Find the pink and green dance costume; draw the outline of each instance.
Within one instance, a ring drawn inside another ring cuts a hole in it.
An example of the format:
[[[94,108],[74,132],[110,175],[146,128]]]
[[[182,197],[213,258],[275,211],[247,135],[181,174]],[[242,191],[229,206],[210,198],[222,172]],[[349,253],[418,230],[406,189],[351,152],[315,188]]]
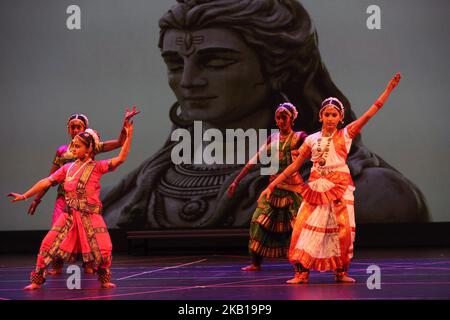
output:
[[[302,180],[299,174],[292,176],[281,185],[276,188],[269,199],[264,198],[258,202],[257,207],[252,216],[250,228],[249,251],[255,264],[260,264],[263,257],[267,257],[274,258],[287,256],[294,221],[302,200],[301,196],[296,192],[290,190],[294,186],[298,185]],[[291,151],[298,149],[307,135],[303,132],[293,132],[283,140],[280,139],[278,133],[268,144],[269,152],[279,152],[279,169],[277,174],[270,177],[271,182],[287,167],[292,163],[292,158]]]

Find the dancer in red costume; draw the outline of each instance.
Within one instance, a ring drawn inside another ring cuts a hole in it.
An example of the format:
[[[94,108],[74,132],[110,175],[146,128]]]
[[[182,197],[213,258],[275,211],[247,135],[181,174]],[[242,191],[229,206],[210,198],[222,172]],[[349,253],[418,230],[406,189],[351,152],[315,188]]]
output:
[[[298,158],[264,190],[260,197],[269,198],[275,187],[288,177],[297,172],[302,164],[306,159],[311,158],[313,164],[308,183],[300,185],[298,192],[302,195],[303,200],[297,216],[291,239],[289,254],[289,260],[295,267],[295,277],[287,282],[292,284],[307,283],[310,269],[321,271],[334,270],[336,282],[356,282],[348,276],[349,262],[353,256],[353,245],[355,234],[354,198],[353,193],[355,189],[346,161],[353,139],[367,122],[379,111],[392,91],[400,81],[401,76],[398,72],[389,83],[385,91],[365,114],[342,129],[338,128],[339,123],[343,123],[344,113],[344,105],[336,98],[330,97],[323,101],[319,114],[322,125],[322,130],[307,137],[300,149]]]
[[[127,121],[124,128],[126,136],[122,149],[117,157],[107,160],[93,161],[94,151],[96,149],[94,136],[88,132],[79,133],[73,140],[71,144],[71,149],[77,160],[75,162],[67,163],[47,178],[42,179],[24,194],[10,193],[13,202],[24,200],[54,185],[64,182],[66,206],[64,213],[57,220],[42,242],[37,259],[36,268],[31,274],[31,284],[23,289],[29,290],[38,289],[45,281],[45,271],[52,260],[58,257],[68,261],[73,261],[80,252],[85,263],[93,263],[97,270],[98,278],[103,288],[114,288],[115,286],[111,281],[111,274],[110,270],[112,246],[109,234],[102,216],[102,205],[99,198],[100,188],[100,179],[103,174],[112,171],[126,160],[130,148],[133,131],[133,125],[131,121]]]
[[[89,129],[89,120],[84,114],[72,114],[67,121],[67,130],[72,140],[76,135],[84,131]],[[76,160],[76,157],[71,153],[68,145],[63,145],[58,148],[49,174],[51,175],[65,164]],[[121,132],[118,139],[96,143],[96,146],[94,152],[95,154],[112,151],[122,146],[125,140],[125,130],[122,128]],[[58,186],[57,194],[57,198],[55,202],[52,218],[52,226],[58,220],[59,216],[63,213],[66,206],[64,188],[62,184]],[[48,190],[48,188],[36,195],[28,210],[29,215],[33,215],[42,198]],[[62,273],[63,263],[62,259],[55,259],[52,263],[52,269],[47,273],[51,275],[56,275]],[[125,113],[124,123],[123,126],[124,127],[131,118],[138,113],[135,106],[133,106],[132,110]],[[93,273],[94,271],[91,265],[85,263],[84,267],[85,273]]]

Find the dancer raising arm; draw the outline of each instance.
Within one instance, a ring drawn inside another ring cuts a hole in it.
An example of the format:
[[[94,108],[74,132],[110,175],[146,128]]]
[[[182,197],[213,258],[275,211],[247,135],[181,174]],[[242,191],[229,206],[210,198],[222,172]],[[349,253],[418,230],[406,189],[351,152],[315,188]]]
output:
[[[321,271],[334,270],[336,282],[355,282],[348,275],[350,261],[353,256],[353,244],[355,236],[354,192],[355,188],[346,161],[353,140],[363,127],[382,107],[390,94],[400,81],[401,76],[398,72],[391,80],[383,93],[364,115],[342,129],[337,128],[344,118],[344,106],[337,98],[331,97],[324,100],[319,113],[320,120],[322,124],[322,130],[307,137],[300,149],[298,158],[288,167],[261,193],[260,200],[264,197],[269,198],[276,187],[288,177],[297,172],[305,160],[311,158],[313,165],[308,182],[301,185],[298,189],[303,198],[296,220],[291,238],[289,253],[289,260],[295,267],[295,277],[287,282],[292,284],[307,283],[310,269]]]
[[[122,146],[125,140],[125,125],[133,117],[139,113],[134,105],[131,111],[126,108],[122,129],[118,139],[106,141],[96,141],[94,153],[95,154],[112,151]],[[89,120],[84,114],[73,114],[68,118],[67,125],[67,131],[72,141],[79,132],[93,130],[89,128]],[[49,175],[53,174],[55,172],[65,164],[76,160],[76,157],[70,152],[69,144],[60,146],[56,152]],[[59,217],[64,211],[66,206],[64,190],[63,184],[59,184],[57,191],[57,196],[53,211],[52,220],[52,225],[57,221]],[[45,189],[37,194],[31,204],[28,210],[29,215],[33,215],[42,198],[49,189]],[[48,275],[56,275],[62,273],[63,263],[62,259],[55,259],[52,263],[52,270],[48,271]],[[94,271],[92,266],[88,264],[84,264],[84,269],[85,273],[93,273]]]
[[[259,201],[251,219],[250,232],[250,236],[248,247],[251,258],[251,264],[240,269],[244,271],[257,271],[261,270],[261,265],[264,257],[274,258],[283,257],[287,257],[292,229],[298,209],[301,203],[301,196],[295,192],[291,191],[298,183],[303,183],[299,173],[290,177],[290,179],[276,188],[271,198],[263,199]],[[295,132],[292,128],[298,115],[296,107],[290,103],[281,103],[275,111],[275,120],[280,132],[275,134],[269,138],[265,145],[261,149],[246,165],[230,186],[228,190],[228,195],[231,199],[238,187],[239,183],[256,164],[259,158],[261,153],[267,150],[271,153],[278,152],[279,156],[279,168],[276,174],[270,176],[270,181],[274,180],[295,158],[297,152],[307,135],[304,131]]]
[[[95,154],[112,151],[122,146],[125,139],[125,126],[128,121],[140,112],[133,106],[131,111],[126,108],[124,119],[123,126],[118,139],[105,141],[96,144],[96,148],[94,151]],[[86,130],[89,128],[89,120],[84,114],[73,114],[68,118],[67,125],[67,131],[72,141],[77,134]],[[76,161],[75,157],[71,153],[68,145],[62,145],[57,149],[56,154],[53,160],[49,175],[52,174],[66,163]],[[64,208],[64,195],[62,185],[58,190],[58,194],[52,219],[52,223],[56,221],[61,211],[60,208]],[[40,203],[43,196],[44,196],[48,189],[46,189],[36,195],[27,212],[32,216],[35,212],[37,207]]]
[[[84,263],[93,263],[97,270],[98,278],[103,288],[112,288],[116,286],[111,282],[111,274],[110,270],[111,262],[112,243],[102,215],[102,205],[99,198],[100,188],[100,179],[102,175],[113,170],[125,161],[130,149],[133,132],[133,124],[130,120],[125,126],[126,139],[118,156],[108,160],[93,161],[96,137],[92,133],[86,132],[79,133],[72,141],[72,151],[77,160],[71,163],[67,163],[50,176],[41,180],[23,194],[11,193],[7,196],[13,197],[12,202],[24,200],[51,186],[64,182],[66,209],[59,217],[43,240],[39,251],[35,270],[31,274],[31,284],[24,289],[28,290],[37,289],[45,282],[45,271],[51,261],[56,258],[61,258],[67,261],[73,261],[80,252]]]

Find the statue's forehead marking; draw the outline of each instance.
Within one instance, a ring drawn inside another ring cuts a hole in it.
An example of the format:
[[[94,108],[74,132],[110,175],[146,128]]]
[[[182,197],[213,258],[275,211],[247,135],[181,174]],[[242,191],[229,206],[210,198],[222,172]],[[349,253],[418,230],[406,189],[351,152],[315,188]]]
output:
[[[183,55],[189,56],[193,54],[197,49],[195,45],[201,44],[205,42],[205,37],[202,35],[193,36],[190,32],[187,32],[182,35],[176,37],[176,42],[175,40],[176,45],[181,46],[180,50]]]

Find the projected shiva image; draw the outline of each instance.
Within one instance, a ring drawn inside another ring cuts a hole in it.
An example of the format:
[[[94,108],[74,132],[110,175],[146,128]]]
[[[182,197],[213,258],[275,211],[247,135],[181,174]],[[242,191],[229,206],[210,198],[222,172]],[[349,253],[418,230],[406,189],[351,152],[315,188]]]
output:
[[[170,109],[169,114],[173,131],[183,127],[194,135],[194,121],[202,121],[203,132],[213,128],[225,133],[226,129],[275,129],[274,111],[281,103],[289,102],[297,107],[299,114],[293,129],[313,133],[320,130],[319,112],[322,101],[328,97],[336,97],[346,107],[342,126],[351,123],[356,117],[347,98],[335,85],[319,53],[317,32],[306,9],[297,1],[231,1],[180,1],[162,16],[159,22],[160,32],[159,46],[162,58],[167,67],[168,83],[177,100]],[[258,165],[240,182],[233,197],[227,197],[227,190],[243,167],[242,164],[175,163],[171,160],[172,150],[178,143],[169,137],[165,145],[104,195],[105,219],[110,227],[131,228],[195,228],[220,226],[243,227],[248,225],[259,194],[268,185],[269,177],[260,174]],[[354,140],[348,158],[348,163],[356,189],[355,196],[356,219],[360,222],[424,222],[430,220],[423,194],[414,184],[385,161],[366,147],[358,134]],[[300,169],[302,178],[307,180],[312,162],[306,162]],[[201,147],[206,147],[210,142],[202,141],[202,145],[192,145],[192,158]],[[373,88],[374,94],[380,94],[384,88]]]

